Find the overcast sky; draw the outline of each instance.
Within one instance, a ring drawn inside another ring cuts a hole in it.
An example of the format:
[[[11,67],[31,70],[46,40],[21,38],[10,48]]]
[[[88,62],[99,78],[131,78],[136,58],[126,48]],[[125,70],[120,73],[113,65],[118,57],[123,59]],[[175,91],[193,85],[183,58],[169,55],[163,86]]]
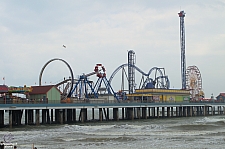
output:
[[[37,84],[40,72],[45,63],[53,58],[61,58],[68,62],[72,68],[75,76],[85,73],[93,72],[94,67],[97,63],[101,63],[105,66],[108,78],[116,68],[127,62],[127,51],[131,49],[135,51],[136,57],[136,65],[142,70],[147,73],[152,67],[164,67],[170,80],[171,88],[181,89],[181,73],[180,32],[178,12],[183,9],[186,13],[185,21],[186,55],[186,67],[194,65],[198,67],[201,73],[203,90],[209,99],[212,93],[216,96],[221,92],[225,92],[225,0],[190,0],[186,1],[180,0],[164,0],[160,1],[154,0],[141,0],[137,1],[129,0],[118,1],[90,0],[66,0],[62,1],[56,0],[43,1],[8,0],[0,2],[0,46],[1,56],[0,77],[5,78],[2,82],[9,86],[21,86],[25,85],[29,86]],[[49,64],[46,68],[43,75],[42,80],[48,84],[56,82],[70,75],[69,71],[65,64],[59,61],[56,61]],[[121,73],[118,72],[113,82],[120,85]],[[96,80],[95,75],[89,79]],[[115,84],[114,90],[119,90]],[[62,45],[67,45],[64,49]]]

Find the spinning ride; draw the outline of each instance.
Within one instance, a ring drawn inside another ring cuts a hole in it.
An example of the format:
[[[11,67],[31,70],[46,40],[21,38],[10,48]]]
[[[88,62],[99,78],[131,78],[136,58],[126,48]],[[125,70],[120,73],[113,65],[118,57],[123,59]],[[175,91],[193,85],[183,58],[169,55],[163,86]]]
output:
[[[102,91],[108,91],[108,94],[113,94],[116,99],[118,100],[118,99],[111,86],[106,78],[106,71],[105,67],[101,64],[96,64],[95,69],[94,67],[94,72],[88,73],[90,74],[84,74],[80,76],[73,89],[71,92],[72,95],[75,91],[76,97],[79,97],[77,98],[81,99],[98,98],[99,92]],[[91,75],[95,75],[99,78],[98,79],[94,85],[91,80],[90,82],[88,79],[89,76],[93,76]],[[105,88],[102,87],[102,83],[104,83],[105,87]]]

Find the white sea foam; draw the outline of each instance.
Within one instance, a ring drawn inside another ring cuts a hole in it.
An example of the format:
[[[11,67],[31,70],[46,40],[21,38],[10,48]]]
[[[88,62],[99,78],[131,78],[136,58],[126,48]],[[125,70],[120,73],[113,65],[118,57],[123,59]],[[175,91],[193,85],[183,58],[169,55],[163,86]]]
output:
[[[197,122],[195,123],[209,124],[218,124],[216,123],[221,122],[225,124],[225,119],[223,118],[215,117],[211,118],[213,117],[205,117],[201,119],[200,119],[194,122]]]
[[[220,125],[220,127],[213,127],[213,129],[208,129],[212,124],[216,124],[219,122],[224,122],[224,117],[206,117],[202,118],[196,117],[169,119],[161,119],[133,121],[123,122],[124,121],[115,122],[93,123],[88,123],[81,125],[71,125],[37,126],[39,127],[29,126],[28,127],[11,131],[0,131],[0,135],[11,133],[13,134],[19,148],[28,149],[33,142],[38,148],[64,148],[71,149],[75,147],[78,148],[91,148],[93,149],[98,148],[102,149],[107,148],[121,148],[125,149],[142,148],[223,148],[225,145],[225,139],[224,132],[225,125]],[[198,128],[203,128],[207,128],[205,129],[198,130]],[[197,127],[196,129],[192,129],[193,127]]]

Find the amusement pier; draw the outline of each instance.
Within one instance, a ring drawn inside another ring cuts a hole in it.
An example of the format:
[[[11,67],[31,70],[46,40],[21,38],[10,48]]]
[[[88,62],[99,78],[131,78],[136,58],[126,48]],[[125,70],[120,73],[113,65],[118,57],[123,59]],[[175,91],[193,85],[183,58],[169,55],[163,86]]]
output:
[[[85,102],[60,104],[61,103],[35,103],[5,104],[1,105],[0,116],[0,127],[6,127],[5,123],[11,128],[15,126],[25,125],[56,124],[68,124],[83,123],[92,121],[96,121],[100,122],[105,121],[112,121],[129,120],[142,119],[165,118],[186,117],[201,116],[225,115],[225,103],[191,103],[187,102],[177,103],[154,103],[146,101],[144,102],[135,102],[137,101],[129,102],[127,101],[122,103],[102,102],[97,101],[93,101],[85,104]],[[6,122],[4,117],[7,117],[8,121]]]
[[[181,80],[182,84],[180,89],[171,89],[169,77],[166,74],[165,68],[161,67],[151,67],[148,72],[144,72],[140,68],[136,66],[136,56],[134,50],[129,50],[127,63],[122,64],[113,71],[111,75],[106,75],[106,67],[102,64],[98,64],[94,65],[93,70],[88,73],[80,75],[75,78],[72,68],[66,60],[59,58],[50,59],[41,69],[39,77],[39,84],[34,86],[9,86],[5,84],[0,85],[0,127],[4,128],[8,127],[12,128],[16,126],[26,125],[69,124],[90,122],[115,121],[142,119],[167,118],[204,116],[221,115],[225,115],[225,93],[221,93],[214,98],[213,94],[210,98],[205,98],[202,86],[202,82],[201,74],[197,66],[188,66],[186,69],[185,54],[185,42],[184,19],[185,15],[184,11],[180,11],[178,15],[180,19],[180,33],[181,55]],[[43,85],[42,76],[44,71],[48,65],[56,61],[61,61],[69,70],[70,74],[69,78],[62,77],[62,80],[54,84],[48,85]],[[116,81],[117,84],[121,84],[119,89],[114,87],[114,78],[118,73],[122,74],[120,81]],[[136,73],[139,73],[140,79],[136,78]],[[91,80],[94,76],[96,81]]]

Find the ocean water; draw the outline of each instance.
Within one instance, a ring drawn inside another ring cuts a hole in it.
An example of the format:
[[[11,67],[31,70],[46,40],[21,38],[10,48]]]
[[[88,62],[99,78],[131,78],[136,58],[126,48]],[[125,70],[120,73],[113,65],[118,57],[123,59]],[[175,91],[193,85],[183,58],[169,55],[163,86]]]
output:
[[[18,149],[31,149],[33,143],[38,149],[112,149],[116,148],[121,149],[144,149],[148,148],[163,149],[169,148],[170,149],[179,148],[186,149],[220,149],[225,148],[225,116],[210,116],[208,117],[185,117],[177,118],[143,119],[138,119],[131,121],[124,120],[116,121],[90,122],[81,124],[79,123],[68,125],[51,125],[29,126],[22,126],[18,128],[13,128],[11,129],[7,128],[1,129],[0,134],[2,137],[7,135],[11,137],[10,141],[18,144]]]

